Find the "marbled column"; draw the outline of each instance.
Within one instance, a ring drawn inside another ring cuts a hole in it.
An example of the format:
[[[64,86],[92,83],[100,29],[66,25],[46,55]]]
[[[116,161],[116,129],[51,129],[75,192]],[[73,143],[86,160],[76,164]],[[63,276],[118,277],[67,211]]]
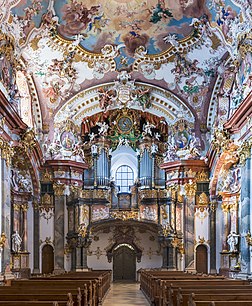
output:
[[[39,228],[40,230],[39,217],[40,219],[39,212],[39,206],[36,200],[33,203],[33,220],[34,224],[33,241],[33,256],[34,268],[33,273],[35,274],[39,274],[40,272],[39,250],[39,239],[40,233]]]
[[[88,268],[87,263],[87,247],[83,247],[82,250],[82,267],[83,269],[87,269]]]
[[[168,255],[168,242],[165,237],[160,237],[161,240],[159,241],[163,251],[162,258],[163,256],[162,264],[162,268],[167,269],[168,267],[168,259],[169,261],[168,257],[169,253]]]
[[[250,268],[251,270],[250,263],[250,248],[247,243],[244,237],[250,231],[251,233],[251,225],[250,220],[251,216],[250,214],[251,210],[250,201],[251,203],[251,198],[250,194],[251,190],[251,158],[248,158],[245,163],[244,167],[241,168],[241,178],[242,182],[241,187],[241,195],[240,200],[241,198],[240,208],[239,229],[238,233],[242,234],[241,235],[240,241],[241,263],[241,273],[251,273]]]
[[[194,207],[195,205],[194,196],[188,196],[186,197],[185,206],[185,215],[186,217],[184,227],[185,247],[185,268],[191,268],[191,266],[194,260],[194,238],[195,240],[194,233]]]
[[[55,262],[54,271],[56,273],[60,273],[64,272],[64,241],[65,237],[64,232],[64,216],[65,196],[64,194],[65,188],[64,184],[54,184],[54,202],[55,206],[54,225],[54,241],[55,245],[54,254],[54,264]]]
[[[27,252],[28,239],[27,226],[27,215],[28,207],[28,203],[26,203],[22,205],[23,215],[23,251]]]
[[[213,200],[210,205],[210,272],[211,274],[215,274],[217,272],[216,267],[216,211],[218,203],[217,201]]]
[[[2,199],[2,225],[1,232],[5,232],[7,239],[7,243],[6,241],[5,245],[2,256],[2,271],[4,272],[10,266],[11,238],[11,231],[10,227],[11,223],[11,208],[10,187],[10,168],[6,165],[6,161],[3,159],[1,159],[1,166],[2,174],[1,172],[2,179],[1,184],[2,182],[2,195],[1,193]]]
[[[81,251],[81,247],[76,247],[76,265],[75,270],[77,271],[82,269],[82,263],[81,256],[82,258]]]
[[[221,207],[222,207],[223,220],[222,237],[222,251],[226,251],[228,250],[227,241],[227,237],[230,231],[229,232],[229,227],[230,223],[229,220],[230,218],[229,205],[223,202]]]

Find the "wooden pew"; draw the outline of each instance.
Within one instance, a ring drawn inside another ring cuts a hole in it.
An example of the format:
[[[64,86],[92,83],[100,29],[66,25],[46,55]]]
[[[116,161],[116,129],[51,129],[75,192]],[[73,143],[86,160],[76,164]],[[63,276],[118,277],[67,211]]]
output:
[[[141,277],[140,281],[141,285],[141,289],[145,294],[151,303],[153,305],[160,306],[173,305],[171,306],[180,305],[188,306],[190,296],[193,292],[198,294],[200,290],[202,295],[208,304],[211,300],[208,294],[214,294],[215,288],[219,288],[219,296],[227,289],[233,295],[239,290],[240,293],[242,289],[244,293],[250,293],[252,288],[248,281],[244,280],[238,280],[228,279],[222,276],[210,276],[184,273],[175,273],[178,271],[142,271],[141,272]],[[195,300],[190,304],[194,305]],[[224,301],[225,297],[220,297]],[[247,298],[251,301],[251,297]],[[183,293],[179,292],[180,289]]]
[[[22,305],[27,302],[29,306],[33,302],[49,305],[53,305],[53,303],[58,303],[58,305],[76,306],[94,306],[101,305],[106,293],[110,287],[111,281],[111,271],[94,271],[88,272],[67,273],[63,275],[50,277],[33,278],[29,280],[14,280],[11,282],[11,286],[6,286],[0,287],[0,305],[4,305],[4,303],[18,303]]]
[[[252,289],[251,285],[229,286],[217,286],[219,287],[214,286],[214,287],[210,285],[197,286],[197,288],[194,286],[183,287],[182,289],[177,287],[170,286],[169,290],[168,291],[168,297],[167,294],[163,296],[163,304],[160,305],[164,305],[169,304],[176,305],[188,305],[189,297],[192,293],[199,294],[223,294],[223,292],[232,295],[236,294],[238,292],[244,294],[250,294]]]

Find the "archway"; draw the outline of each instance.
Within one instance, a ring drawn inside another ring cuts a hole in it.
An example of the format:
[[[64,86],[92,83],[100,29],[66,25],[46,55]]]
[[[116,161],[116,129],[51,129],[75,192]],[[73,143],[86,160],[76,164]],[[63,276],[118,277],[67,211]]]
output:
[[[114,281],[119,280],[128,280],[135,281],[136,277],[136,255],[134,250],[132,246],[126,244],[123,244],[119,245],[114,249],[113,256],[113,279]]]
[[[52,246],[48,244],[44,246],[42,250],[42,274],[48,274],[53,272],[54,268],[54,251]]]
[[[207,254],[207,247],[204,245],[198,245],[196,249],[196,269],[198,273],[208,273],[208,268],[207,259],[208,261]]]

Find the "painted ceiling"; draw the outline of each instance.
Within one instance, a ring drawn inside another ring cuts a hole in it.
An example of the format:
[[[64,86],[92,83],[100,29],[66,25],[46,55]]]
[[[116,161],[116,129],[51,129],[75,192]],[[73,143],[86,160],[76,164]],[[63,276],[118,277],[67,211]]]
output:
[[[0,17],[1,31],[14,37],[16,44],[16,55],[20,60],[23,74],[27,79],[32,97],[36,97],[33,108],[42,119],[44,125],[50,124],[52,116],[59,122],[59,116],[64,117],[64,112],[68,111],[79,123],[83,117],[102,110],[98,100],[102,89],[104,93],[119,87],[123,90],[126,85],[131,89],[143,91],[148,89],[154,102],[148,111],[165,116],[167,121],[174,122],[178,116],[193,116],[202,125],[211,124],[216,112],[216,100],[220,90],[228,92],[235,86],[244,88],[250,74],[250,54],[243,57],[242,68],[239,50],[242,35],[249,33],[251,26],[251,1],[233,0],[165,0],[132,1],[120,0],[100,1],[96,0],[64,0],[60,1],[48,0],[0,0],[1,13]],[[228,102],[223,95],[223,117],[227,118]],[[109,108],[118,107],[116,100]],[[39,110],[34,105],[39,103]]]

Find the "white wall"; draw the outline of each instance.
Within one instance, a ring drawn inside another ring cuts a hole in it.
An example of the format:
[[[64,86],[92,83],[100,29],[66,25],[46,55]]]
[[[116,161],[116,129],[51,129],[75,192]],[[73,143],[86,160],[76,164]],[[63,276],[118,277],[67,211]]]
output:
[[[162,259],[161,250],[159,244],[157,240],[157,235],[152,234],[151,232],[147,232],[143,233],[136,230],[135,235],[134,243],[142,250],[142,255],[141,262],[136,262],[136,270],[143,268],[160,268],[162,264]],[[88,261],[88,267],[94,269],[113,269],[113,262],[109,263],[106,254],[106,250],[110,248],[114,244],[113,233],[115,229],[107,233],[99,232],[94,235],[94,240],[89,248]]]

